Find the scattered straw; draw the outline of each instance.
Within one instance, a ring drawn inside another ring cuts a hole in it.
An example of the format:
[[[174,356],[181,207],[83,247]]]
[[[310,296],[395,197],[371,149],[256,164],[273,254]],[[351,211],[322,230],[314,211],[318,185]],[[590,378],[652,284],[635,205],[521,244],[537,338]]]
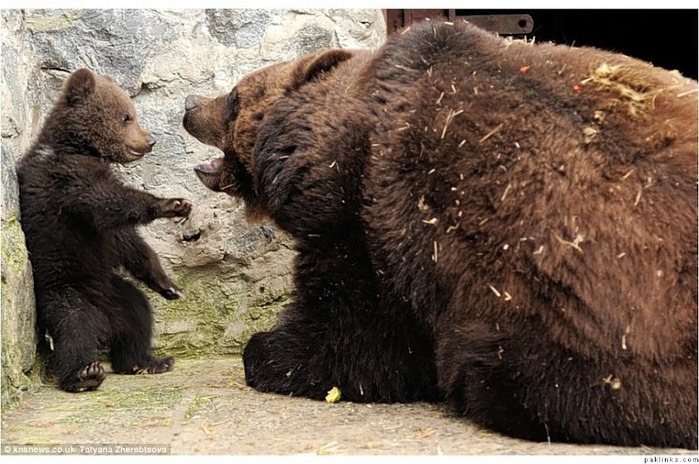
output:
[[[501,297],[501,293],[493,286],[492,285],[488,285],[488,286],[499,299]]]
[[[561,243],[565,245],[569,246],[580,252],[582,255],[583,251],[579,245],[583,240],[583,236],[581,235],[576,236],[575,240],[573,242],[567,241],[563,239],[555,232],[553,232],[554,237]]]
[[[416,433],[416,437],[422,439],[427,438],[437,433],[436,429],[429,428],[427,429],[419,429]]]
[[[455,110],[450,110],[447,116],[444,128],[441,135],[441,139],[444,139],[445,136],[448,128],[451,123],[456,116],[464,112],[464,110],[454,111]]]
[[[591,82],[615,91],[618,95],[628,103],[628,111],[631,116],[635,116],[640,109],[647,105],[649,101],[652,109],[654,99],[659,91],[668,89],[663,89],[653,92],[649,90],[649,83],[627,71],[620,65],[611,65],[606,63],[602,63],[595,69],[590,72],[589,76],[579,83],[583,85]]]
[[[596,128],[592,126],[589,126],[584,128],[583,132],[584,138],[584,143],[587,144],[591,143],[594,138],[596,137],[599,132],[600,131]]]
[[[620,379],[615,377],[611,374],[608,375],[608,376],[602,379],[603,382],[609,385],[612,390],[618,390],[622,387],[622,383]]]
[[[431,208],[426,204],[424,195],[419,197],[417,204],[418,209],[422,212],[425,212],[429,210]]]
[[[213,433],[209,428],[205,422],[202,422],[200,425],[201,430],[202,430],[207,437],[210,437]]]
[[[503,347],[499,345],[498,348],[497,354],[499,358],[499,359],[503,359],[502,355],[505,351]]]
[[[699,92],[699,88],[697,89],[696,89],[680,93],[676,95],[679,98],[690,95],[691,94]]]
[[[500,123],[498,126],[493,129],[479,140],[479,143],[482,143],[491,137],[503,127],[504,123]]]
[[[504,201],[507,195],[511,188],[511,183],[509,183],[506,188],[502,196],[501,197],[501,201]]]
[[[631,330],[630,325],[627,325],[625,328],[623,335],[622,333],[621,342],[621,346],[623,350],[627,350],[626,339],[627,335],[629,334]]]

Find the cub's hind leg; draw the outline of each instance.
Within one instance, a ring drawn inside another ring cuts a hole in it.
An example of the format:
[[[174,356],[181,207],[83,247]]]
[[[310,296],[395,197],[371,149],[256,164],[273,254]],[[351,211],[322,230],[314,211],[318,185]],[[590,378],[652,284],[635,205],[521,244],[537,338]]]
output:
[[[58,377],[60,389],[69,392],[79,392],[96,389],[106,377],[105,371],[97,359],[97,351],[107,338],[109,330],[109,321],[100,308],[79,291],[73,288],[65,288],[46,292],[39,300],[37,305],[41,326],[45,327],[53,342],[53,351],[51,355],[51,365]]]
[[[158,358],[154,357],[151,352],[152,322],[151,308],[144,294],[132,284],[118,277],[114,276],[111,281],[113,296],[113,312],[110,316],[113,327],[113,336],[111,342],[110,357],[114,371],[121,374],[157,374],[166,372],[172,369],[174,365],[174,357]]]

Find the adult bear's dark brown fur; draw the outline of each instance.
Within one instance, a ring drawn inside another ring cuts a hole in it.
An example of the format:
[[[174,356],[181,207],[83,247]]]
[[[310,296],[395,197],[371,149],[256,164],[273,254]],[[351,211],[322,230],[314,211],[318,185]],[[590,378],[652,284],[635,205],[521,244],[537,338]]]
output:
[[[161,217],[188,216],[192,205],[184,199],[161,199],[121,184],[111,170],[109,162],[125,163],[138,159],[151,150],[155,140],[137,123],[135,110],[129,96],[110,79],[82,69],[70,75],[59,98],[48,116],[36,142],[22,160],[18,170],[22,221],[34,274],[39,336],[48,332],[53,339],[54,349],[51,359],[62,389],[75,392],[97,388],[105,377],[104,368],[96,361],[98,348],[109,347],[112,366],[117,373],[160,373],[172,369],[174,358],[156,359],[151,354],[152,319],[150,307],[142,292],[114,272],[121,266],[167,299],[177,299],[182,295],[162,269],[155,253],[138,234],[135,227]]]
[[[227,95],[212,99],[188,96],[184,125],[193,136],[224,151],[225,157],[197,167],[198,175],[209,188],[245,199],[251,215],[267,215],[297,239],[294,302],[285,310],[273,331],[254,335],[243,353],[248,383],[258,389],[321,398],[334,384],[352,401],[404,401],[444,396],[461,414],[501,432],[528,439],[697,448],[697,83],[628,57],[592,49],[506,41],[467,25],[425,25],[393,38],[376,53],[332,51],[265,68],[246,77]]]

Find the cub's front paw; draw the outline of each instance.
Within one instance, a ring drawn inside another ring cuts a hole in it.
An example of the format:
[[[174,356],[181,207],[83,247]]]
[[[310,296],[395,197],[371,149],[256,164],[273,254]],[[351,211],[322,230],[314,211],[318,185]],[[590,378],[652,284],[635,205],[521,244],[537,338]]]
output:
[[[192,208],[192,204],[189,200],[179,198],[175,199],[170,199],[164,200],[164,204],[162,209],[163,213],[163,217],[187,217],[190,215]]]
[[[180,289],[173,285],[171,287],[164,289],[159,292],[163,297],[169,300],[183,299],[184,298],[184,294],[180,291]]]

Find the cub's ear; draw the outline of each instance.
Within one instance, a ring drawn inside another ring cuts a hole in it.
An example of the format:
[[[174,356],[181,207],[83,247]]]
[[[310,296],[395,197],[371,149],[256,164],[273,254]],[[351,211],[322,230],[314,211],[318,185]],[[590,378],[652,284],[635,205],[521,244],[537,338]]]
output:
[[[77,104],[86,99],[94,92],[96,84],[95,76],[89,69],[79,69],[72,73],[69,77],[64,87],[64,92],[66,96],[67,103],[71,106]]]
[[[295,87],[298,88],[307,83],[317,80],[322,80],[325,74],[331,71],[341,63],[355,56],[355,52],[338,49],[311,55],[302,60],[296,74]]]

